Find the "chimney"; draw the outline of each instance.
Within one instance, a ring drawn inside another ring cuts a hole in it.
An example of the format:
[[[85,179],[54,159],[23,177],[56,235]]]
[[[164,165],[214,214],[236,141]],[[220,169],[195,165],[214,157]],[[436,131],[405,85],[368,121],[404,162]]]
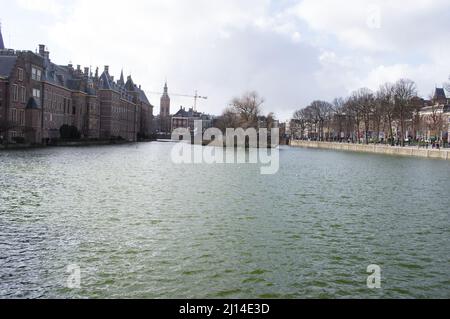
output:
[[[50,60],[49,56],[50,52],[49,51],[45,51],[43,56],[45,56],[43,57],[47,60]]]
[[[105,73],[109,73],[109,66],[107,65],[105,65],[104,69]]]
[[[68,64],[69,69],[72,69],[73,68],[73,64],[71,63]]]
[[[39,47],[39,55],[44,56],[45,50],[45,46],[44,44],[40,44]]]
[[[85,67],[84,70],[84,74],[87,76],[89,76],[89,67]]]
[[[77,65],[77,71],[80,72],[81,70],[81,65]]]

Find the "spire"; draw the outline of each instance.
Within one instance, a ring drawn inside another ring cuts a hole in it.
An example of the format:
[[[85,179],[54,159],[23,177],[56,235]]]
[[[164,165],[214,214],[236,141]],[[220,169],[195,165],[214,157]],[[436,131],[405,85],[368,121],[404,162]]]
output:
[[[123,70],[122,68],[121,73],[119,83],[123,85],[125,84],[124,79]]]
[[[4,43],[2,35],[2,26],[0,21],[0,50],[6,49],[5,48]]]
[[[165,83],[164,90],[164,94],[167,95],[168,93],[168,89],[167,80]]]

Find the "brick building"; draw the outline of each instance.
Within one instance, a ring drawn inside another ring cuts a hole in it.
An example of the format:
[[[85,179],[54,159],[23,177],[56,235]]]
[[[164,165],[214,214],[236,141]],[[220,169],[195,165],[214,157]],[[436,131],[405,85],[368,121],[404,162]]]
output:
[[[105,66],[103,73],[99,77],[98,68],[94,76],[89,68],[82,69],[79,65],[75,68],[70,64],[66,66],[58,65],[51,61],[49,52],[45,50],[45,45],[39,45],[39,51],[35,53],[28,51],[17,51],[4,48],[0,29],[0,143],[4,141],[37,144],[44,144],[52,140],[61,138],[61,130],[64,126],[74,128],[78,131],[79,137],[86,139],[101,139],[120,138],[130,141],[135,141],[139,138],[147,138],[152,134],[153,108],[141,87],[135,84],[130,76],[124,81],[123,72],[118,82],[109,74],[109,67]]]
[[[159,130],[163,133],[170,133],[171,131],[171,117],[170,110],[171,100],[168,93],[168,89],[167,82],[166,82],[164,87],[164,91],[162,97],[161,95],[160,104],[160,118],[159,116],[160,125]]]
[[[188,129],[193,132],[195,128],[195,121],[201,121],[203,130],[204,131],[213,126],[213,117],[209,115],[202,113],[196,111],[192,108],[186,111],[186,109],[180,106],[180,110],[172,117],[171,122],[172,120],[171,128],[172,132],[179,128],[184,128]]]

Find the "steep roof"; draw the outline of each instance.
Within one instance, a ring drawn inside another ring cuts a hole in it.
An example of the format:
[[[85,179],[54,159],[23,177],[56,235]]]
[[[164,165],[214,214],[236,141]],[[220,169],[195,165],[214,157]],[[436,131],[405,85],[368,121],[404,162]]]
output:
[[[144,91],[134,83],[131,77],[132,76],[129,76],[125,85],[125,88],[130,92],[136,92],[138,97],[140,101],[145,103],[149,105],[151,105]]]
[[[120,80],[116,83],[107,70],[105,70],[100,77],[100,89],[106,90],[110,90],[120,94],[121,98],[130,101],[132,101],[132,96],[128,93],[127,86],[126,84],[122,85]]]
[[[434,99],[446,99],[446,97],[445,90],[442,88],[436,88],[435,93]]]
[[[195,112],[191,107],[187,112],[185,109],[186,108],[181,107],[180,110],[173,116],[176,117],[191,118],[196,117],[200,117],[203,115],[199,112]]]
[[[112,79],[107,72],[103,72],[100,77],[100,88],[106,90],[113,90],[113,83]]]
[[[151,104],[147,97],[145,93],[142,89],[138,89],[139,95],[139,99],[143,102],[147,104],[151,105]]]
[[[72,78],[72,76],[67,68],[59,66],[47,60],[45,60],[44,65],[45,70],[44,75],[44,80],[47,82],[57,85],[65,87],[70,88],[68,84],[69,82]]]
[[[9,78],[17,60],[17,56],[13,55],[0,55],[0,76],[5,78]]]
[[[0,26],[0,50],[6,49],[5,48],[3,38],[1,28],[1,23]]]
[[[80,91],[92,95],[96,94],[95,90],[86,86],[82,84],[85,79],[82,79],[78,76],[74,76],[73,71],[67,66],[57,65],[53,63],[46,59],[44,62],[44,80],[49,83],[63,87],[69,89],[73,91]],[[92,79],[87,79],[87,81],[92,81]]]

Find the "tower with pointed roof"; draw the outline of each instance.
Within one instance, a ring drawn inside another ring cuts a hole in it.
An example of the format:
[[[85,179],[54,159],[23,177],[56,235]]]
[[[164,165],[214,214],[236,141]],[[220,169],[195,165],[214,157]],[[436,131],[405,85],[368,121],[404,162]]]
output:
[[[444,105],[448,104],[447,103],[447,99],[444,88],[436,88],[435,91],[433,98],[433,102],[437,104]]]
[[[171,101],[168,92],[168,87],[167,82],[166,80],[164,88],[164,92],[161,98],[160,103],[160,131],[166,133],[170,131],[171,127],[170,122],[171,122],[170,115],[170,105]]]
[[[2,26],[0,21],[0,50],[4,50],[5,49],[2,33]]]
[[[166,81],[164,88],[164,92],[161,98],[160,105],[160,114],[161,118],[166,118],[170,116],[170,98],[168,94],[168,86]]]
[[[124,69],[122,69],[119,81],[117,82],[121,85],[125,85],[123,70]]]

